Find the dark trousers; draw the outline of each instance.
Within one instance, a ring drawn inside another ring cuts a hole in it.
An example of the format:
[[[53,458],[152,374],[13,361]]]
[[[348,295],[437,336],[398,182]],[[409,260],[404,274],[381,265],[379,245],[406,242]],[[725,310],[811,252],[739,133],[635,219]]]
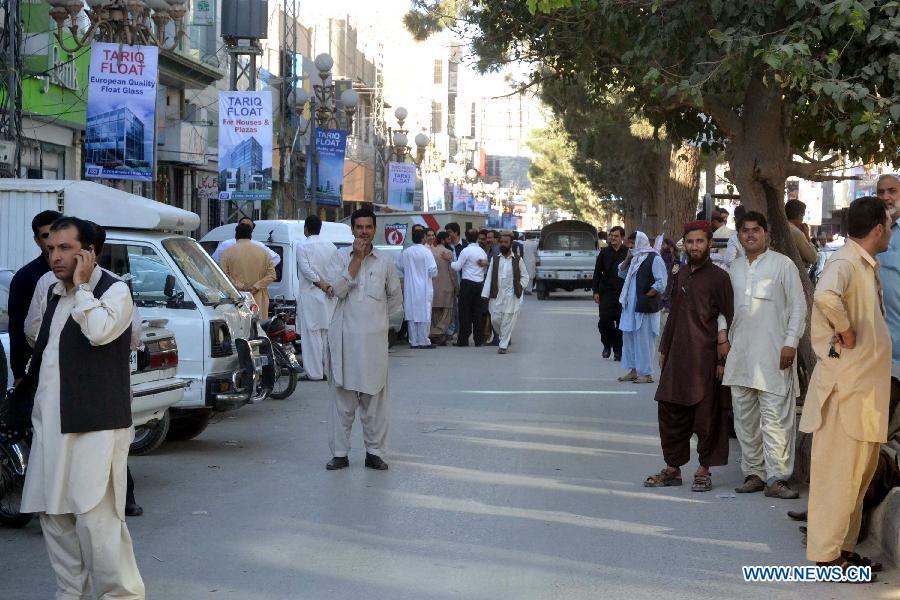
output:
[[[127,475],[127,481],[126,504],[136,504],[134,493],[134,481],[129,467],[128,466],[126,471]]]
[[[482,300],[481,295],[484,283],[463,279],[460,284],[459,301],[459,319],[460,323],[457,343],[464,344],[468,343],[470,335],[474,335],[475,344],[484,344],[484,315],[482,311]]]
[[[607,292],[602,294],[599,306],[599,314],[598,327],[604,349],[609,349],[617,356],[622,355],[622,333],[619,328],[619,323],[621,316],[621,306],[618,301],[618,296],[615,296],[613,292]]]
[[[694,433],[698,436],[697,448],[700,464],[705,467],[718,466],[727,464],[729,445],[727,410],[721,395],[717,394],[695,405],[687,406],[658,400],[658,413],[660,440],[665,462],[669,467],[680,467],[690,461],[690,441]]]

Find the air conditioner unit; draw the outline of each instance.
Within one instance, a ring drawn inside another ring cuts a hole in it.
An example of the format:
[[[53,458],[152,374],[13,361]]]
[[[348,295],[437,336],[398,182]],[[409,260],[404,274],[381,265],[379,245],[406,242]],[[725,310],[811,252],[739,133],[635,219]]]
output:
[[[0,141],[0,164],[9,165],[13,164],[15,157],[15,143],[11,141]]]

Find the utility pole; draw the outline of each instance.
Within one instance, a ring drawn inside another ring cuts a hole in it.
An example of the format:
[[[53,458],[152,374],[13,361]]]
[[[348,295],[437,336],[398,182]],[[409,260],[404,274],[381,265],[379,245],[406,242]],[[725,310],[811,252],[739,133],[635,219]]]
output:
[[[20,38],[20,0],[1,0],[0,8],[3,12],[2,32],[0,30],[0,97],[2,101],[0,108],[0,139],[7,142],[8,156],[8,160],[0,164],[0,177],[18,177],[21,160],[22,117],[22,100],[21,73],[23,68]]]
[[[255,91],[257,83],[257,58],[262,52],[259,40],[267,36],[267,2],[260,0],[225,0],[222,6],[222,36],[230,59],[229,80],[229,89],[233,91]],[[244,216],[253,217],[255,201],[232,201],[226,215],[228,222],[235,222]]]
[[[292,165],[295,161],[295,132],[297,128],[296,97],[297,74],[295,67],[297,52],[297,34],[298,0],[284,0],[284,10],[282,15],[281,48],[281,84],[280,91],[281,125],[279,132],[280,163],[279,170],[280,185],[275,201],[275,218],[285,218],[283,212],[285,207],[294,204],[296,197],[293,193],[292,184],[294,180]]]

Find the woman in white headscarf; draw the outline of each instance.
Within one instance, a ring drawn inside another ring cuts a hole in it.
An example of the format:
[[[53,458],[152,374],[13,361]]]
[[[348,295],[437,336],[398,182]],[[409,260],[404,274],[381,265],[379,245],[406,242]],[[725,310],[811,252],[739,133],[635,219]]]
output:
[[[632,234],[634,241],[634,246],[629,252],[628,258],[619,266],[619,274],[625,281],[620,297],[622,312],[619,327],[623,334],[623,356],[622,365],[628,372],[618,380],[639,383],[652,383],[652,362],[656,339],[660,332],[660,320],[661,296],[665,291],[667,283],[667,271],[664,261],[651,245],[647,236],[643,232],[637,231]]]

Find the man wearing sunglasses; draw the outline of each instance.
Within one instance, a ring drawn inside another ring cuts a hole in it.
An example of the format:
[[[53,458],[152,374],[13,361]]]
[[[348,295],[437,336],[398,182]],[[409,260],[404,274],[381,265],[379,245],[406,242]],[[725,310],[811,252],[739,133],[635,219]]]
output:
[[[25,374],[27,364],[32,352],[24,334],[24,325],[29,308],[38,280],[50,270],[47,247],[51,224],[62,215],[57,211],[47,210],[36,215],[32,220],[33,239],[40,249],[40,255],[17,271],[10,283],[8,313],[9,311],[10,365],[16,385]]]

